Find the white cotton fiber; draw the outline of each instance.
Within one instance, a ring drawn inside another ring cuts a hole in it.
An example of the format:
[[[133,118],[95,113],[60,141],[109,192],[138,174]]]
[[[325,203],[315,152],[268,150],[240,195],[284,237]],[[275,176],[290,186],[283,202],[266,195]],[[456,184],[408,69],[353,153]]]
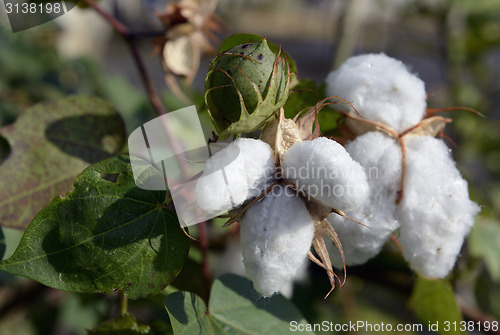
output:
[[[298,188],[302,190],[325,206],[344,211],[358,207],[366,200],[369,191],[365,173],[362,167],[352,159],[343,147],[335,141],[321,137],[310,141],[305,141],[294,144],[284,155],[282,161],[283,173],[284,177],[295,184]]]
[[[364,263],[378,253],[391,234],[399,225],[394,215],[396,204],[397,191],[399,186],[401,171],[401,150],[395,139],[389,137],[379,132],[369,132],[348,143],[346,147],[352,158],[362,165],[366,173],[370,190],[370,194],[361,208],[346,213],[349,217],[369,227],[365,227],[345,218],[335,214],[329,215],[328,220],[337,233],[342,244],[347,265],[356,265]],[[341,267],[342,263],[338,253],[334,253],[333,263],[337,267]]]
[[[419,136],[406,139],[407,154],[406,159],[406,173],[404,195],[397,212],[400,223],[400,243],[403,249],[403,255],[415,271],[425,276],[435,278],[441,278],[447,275],[452,268],[459,253],[465,237],[474,223],[474,217],[480,210],[479,206],[469,199],[467,182],[462,178],[454,163],[448,148],[442,140],[427,136]]]
[[[246,200],[256,196],[262,192],[270,181],[272,181],[274,174],[274,159],[272,156],[272,151],[268,144],[257,139],[240,138],[233,142],[227,147],[215,154],[207,160],[202,176],[198,179],[195,190],[197,204],[204,210],[211,213],[221,211],[226,211],[240,205]]]
[[[405,65],[400,61],[382,54],[370,54],[355,56],[348,59],[336,70],[330,73],[326,79],[328,95],[340,97],[352,103],[361,116],[370,120],[380,122],[392,128],[400,133],[420,122],[424,116],[426,108],[426,95],[424,82],[409,71]],[[355,115],[353,111],[346,104],[345,108]]]
[[[314,232],[314,226],[313,221],[302,199],[297,196],[289,187],[278,186],[262,200],[249,208],[240,221],[241,242],[245,267],[247,276],[253,283],[255,289],[265,297],[273,295],[293,279],[297,271],[305,261],[311,245]]]

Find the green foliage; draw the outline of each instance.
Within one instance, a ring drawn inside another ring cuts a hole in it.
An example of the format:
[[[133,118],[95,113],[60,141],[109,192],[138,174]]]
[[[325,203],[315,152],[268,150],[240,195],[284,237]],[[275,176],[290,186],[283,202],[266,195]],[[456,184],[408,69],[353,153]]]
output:
[[[323,99],[323,92],[317,86],[316,82],[306,79],[302,79],[294,86],[284,107],[285,111],[285,117],[292,118],[296,116],[300,112],[306,109],[315,105],[319,101]]]
[[[449,281],[442,279],[432,280],[418,277],[414,285],[412,294],[410,304],[416,315],[420,321],[424,322],[424,326],[429,323],[434,324],[438,323],[440,334],[450,334],[449,329],[452,329],[452,334],[466,334],[466,332],[455,332],[453,327],[454,321],[457,326],[463,320],[461,312],[457,304],[453,290]]]
[[[128,315],[121,316],[111,320],[101,325],[95,329],[87,333],[90,335],[131,335],[150,334],[154,334],[150,326],[143,324],[137,321],[133,316],[128,314]]]
[[[201,298],[192,293],[179,291],[171,294],[165,299],[165,306],[168,312],[172,325],[175,334],[290,334],[290,322],[295,321],[300,325],[306,322],[297,309],[286,299],[281,294],[268,299],[259,299],[250,281],[245,278],[231,274],[227,274],[222,276],[213,283],[208,308]],[[311,332],[300,332],[306,334],[315,334]]]
[[[294,86],[284,107],[285,113],[285,117],[292,118],[300,112],[312,107],[325,98],[325,84],[318,85],[315,81],[307,79],[302,79]],[[340,115],[328,107],[324,107],[318,114],[318,119],[320,126],[321,134],[328,134],[337,129],[337,124],[336,122]],[[335,102],[333,98],[330,102]]]
[[[8,142],[5,138],[1,137],[0,138],[0,165],[3,163],[10,153],[10,146]]]
[[[56,32],[50,25],[44,29],[32,29],[28,31],[14,34],[0,25],[0,127],[11,123],[27,108],[36,103],[61,98],[71,94],[95,94],[99,92],[98,72],[96,66],[87,60],[82,59],[71,61],[62,61],[54,48]]]
[[[483,220],[479,220],[473,228],[469,236],[469,243],[471,255],[484,259],[485,264],[492,279],[497,282],[500,282],[500,263],[497,258],[500,254],[500,244],[497,242],[500,241],[500,221],[490,219],[490,220],[485,219]]]
[[[3,232],[3,230],[0,226],[0,259],[3,259],[4,253],[5,255],[6,247],[6,243],[5,236]]]
[[[25,233],[18,248],[12,257],[0,263],[0,270],[30,278],[57,289],[83,293],[110,293],[121,289],[127,297],[134,299],[157,294],[173,280],[180,270],[188,253],[189,246],[188,239],[181,229],[175,214],[163,206],[166,192],[142,190],[136,187],[131,169],[130,162],[127,156],[118,156],[95,164],[84,170],[78,177],[74,186],[74,190],[63,197],[56,198],[35,217]]]
[[[93,97],[75,96],[33,106],[24,112],[17,120],[15,124],[0,129],[0,134],[6,138],[10,145],[10,154],[0,167],[0,224],[8,227],[25,228],[36,213],[46,205],[57,195],[66,193],[70,188],[76,176],[88,165],[116,154],[122,146],[125,139],[124,125],[119,115],[106,101]]]
[[[27,230],[14,256],[0,263],[0,269],[31,278],[58,289],[80,292],[109,292],[122,289],[129,298],[140,298],[157,293],[173,279],[177,278],[167,291],[185,290],[168,296],[163,309],[163,295],[129,303],[129,310],[136,313],[147,325],[128,315],[112,319],[96,327],[90,334],[171,334],[169,315],[176,333],[242,334],[289,333],[289,320],[306,321],[281,295],[266,299],[259,298],[248,280],[230,275],[215,281],[208,307],[194,292],[204,297],[204,279],[201,275],[203,253],[194,242],[190,259],[184,263],[189,244],[179,227],[174,212],[163,207],[165,193],[140,190],[134,186],[127,156],[115,157],[89,167],[78,177],[73,192],[48,204],[55,197],[70,191],[77,176],[88,165],[124,152],[125,135],[156,116],[142,90],[121,78],[103,78],[89,61],[62,61],[54,47],[58,32],[52,23],[15,35],[0,26],[0,226],[0,256],[11,257],[27,224],[41,210]],[[472,197],[483,209],[463,251],[454,276],[449,280],[413,279],[399,251],[390,243],[385,246],[384,252],[363,266],[348,269],[347,285],[323,299],[329,288],[323,273],[313,266],[308,271],[309,280],[295,284],[293,301],[310,323],[364,321],[374,324],[414,323],[416,315],[424,324],[439,322],[441,334],[445,325],[462,320],[452,289],[453,284],[474,296],[481,313],[498,319],[500,315],[499,215],[500,211],[500,164],[498,108],[499,85],[495,60],[500,44],[499,4],[489,0],[468,1],[452,0],[433,5],[424,1],[408,2],[406,14],[395,7],[387,15],[399,33],[394,35],[376,13],[367,20],[355,6],[337,6],[339,19],[334,30],[352,39],[352,50],[380,51],[380,40],[388,54],[411,61],[428,85],[430,107],[461,105],[473,107],[489,117],[484,119],[464,112],[448,115],[455,120],[445,131],[457,144],[453,150],[459,166],[469,183]],[[112,315],[110,305],[116,297],[57,292],[0,270],[0,334],[82,333]],[[298,68],[291,56],[280,50],[290,66],[292,90],[284,107],[288,118],[324,99],[324,84],[294,78]],[[293,1],[287,6],[266,4],[264,13],[256,6],[244,14],[255,15],[251,26],[263,32],[278,18],[267,10],[275,5],[283,22],[293,20],[322,31],[315,5],[293,18],[285,12],[301,1]],[[301,67],[313,72],[320,81],[326,70],[319,61],[329,50],[315,48],[318,41],[330,48],[320,35],[299,36],[282,31],[281,38],[304,52]],[[209,222],[209,263],[215,273],[219,262],[232,268],[226,253],[234,237],[225,229],[213,229],[222,219]],[[322,135],[336,135],[338,114],[325,107],[318,115]],[[219,53],[243,44],[262,41],[261,35],[240,34],[229,37],[220,45]],[[159,92],[168,111],[185,106],[172,92]],[[203,92],[188,84],[181,88],[199,105],[204,104]],[[102,95],[110,104],[95,98],[78,97],[55,101],[72,94]],[[81,0],[66,0],[66,8],[85,7]],[[359,26],[364,34],[362,40],[347,27]],[[276,55],[281,47],[268,41],[269,49]],[[414,312],[407,311],[409,294],[412,289],[411,306]],[[200,115],[207,124],[211,121],[205,110]],[[116,108],[126,124],[126,132],[120,118],[110,105]],[[400,43],[404,35],[412,43]],[[54,101],[31,108],[37,102]]]

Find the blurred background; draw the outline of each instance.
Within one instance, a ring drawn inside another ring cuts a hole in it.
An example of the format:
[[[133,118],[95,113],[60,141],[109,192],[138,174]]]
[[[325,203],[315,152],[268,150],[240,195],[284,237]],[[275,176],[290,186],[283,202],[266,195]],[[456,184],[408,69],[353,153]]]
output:
[[[451,278],[466,318],[490,317],[500,320],[500,66],[500,1],[486,0],[220,0],[215,11],[226,25],[225,34],[248,33],[261,35],[282,46],[296,61],[300,78],[310,78],[321,85],[328,73],[353,54],[383,52],[404,62],[424,80],[429,97],[427,106],[434,108],[465,106],[479,111],[484,117],[465,111],[453,111],[442,114],[455,120],[445,130],[458,167],[469,184],[472,199],[483,208],[463,249]],[[91,9],[76,8],[56,20],[22,32],[12,34],[3,4],[0,0],[0,128],[12,124],[25,108],[36,103],[73,94],[93,94],[103,97],[114,105],[125,120],[128,136],[136,127],[157,116],[150,105],[142,83],[127,46],[105,21]],[[408,303],[414,277],[391,244],[379,256],[362,266],[349,268],[347,284],[323,301],[329,285],[323,270],[313,264],[305,269],[301,279],[287,294],[310,322],[359,320],[413,323],[417,322]],[[106,317],[117,312],[116,296],[85,296],[52,290],[29,280],[0,273],[0,334],[84,334]],[[101,0],[99,4],[137,34],[152,35],[162,31],[162,24],[154,13],[165,10],[168,0]],[[220,228],[223,221],[215,220],[210,226],[210,264],[215,276],[228,271],[243,273],[236,232]],[[166,85],[160,56],[154,52],[156,38],[144,37],[138,42],[147,70],[169,111],[185,106]],[[130,309],[142,320],[154,323],[161,329],[168,329],[168,319],[160,296],[132,303]],[[192,291],[201,290],[200,253],[194,243],[189,259],[173,287]],[[189,97],[202,109],[204,81],[212,55],[204,55],[191,86],[178,81]],[[11,255],[22,235],[22,231],[4,227],[6,249],[4,259]],[[0,165],[9,154],[9,143],[0,136]]]

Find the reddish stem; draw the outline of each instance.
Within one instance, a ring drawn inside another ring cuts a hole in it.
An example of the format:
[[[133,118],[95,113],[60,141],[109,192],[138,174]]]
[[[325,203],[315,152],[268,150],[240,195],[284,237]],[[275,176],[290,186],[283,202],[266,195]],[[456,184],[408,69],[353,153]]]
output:
[[[401,253],[402,253],[402,248],[398,239],[394,234],[391,234],[390,237],[392,242],[394,243]]]
[[[104,18],[115,30],[119,34],[124,37],[131,51],[134,61],[140,74],[142,80],[147,90],[149,98],[158,115],[159,116],[164,115],[166,112],[162,104],[151,79],[140,56],[137,46],[133,37],[130,33],[130,30],[117,19],[105,11],[92,0],[81,0],[86,4],[92,8]]]
[[[199,226],[199,233],[200,247],[202,255],[202,271],[204,287],[205,292],[206,296],[205,297],[208,303],[209,291],[210,293],[211,275],[210,270],[208,262],[208,240],[207,227],[207,223],[208,222],[204,221],[199,223],[198,228]]]
[[[92,8],[104,18],[115,30],[119,34],[124,37],[128,44],[134,60],[143,82],[147,90],[149,98],[159,117],[167,113],[163,106],[152,81],[141,58],[139,51],[135,42],[135,36],[131,34],[129,29],[113,16],[106,12],[92,0],[81,0],[86,4]],[[205,288],[207,295],[210,290],[211,276],[208,264],[208,237],[207,233],[206,222],[201,222],[199,225],[200,245],[202,254],[202,268]],[[183,152],[178,141],[174,137],[165,124],[165,132],[172,148],[176,152]],[[178,155],[176,155],[177,160],[185,174],[189,168],[184,160]]]
[[[95,10],[98,13],[114,28],[117,33],[124,37],[129,47],[135,63],[144,84],[147,90],[149,99],[159,117],[167,113],[158,95],[152,80],[147,71],[136,44],[135,41],[135,36],[131,34],[129,29],[118,20],[104,10],[92,0],[81,0]],[[164,123],[165,133],[174,152],[180,153],[183,152],[182,148],[178,140],[173,136],[171,131],[168,128]],[[189,167],[184,159],[183,159],[178,155],[176,155],[176,159],[183,172],[186,173],[189,171]]]

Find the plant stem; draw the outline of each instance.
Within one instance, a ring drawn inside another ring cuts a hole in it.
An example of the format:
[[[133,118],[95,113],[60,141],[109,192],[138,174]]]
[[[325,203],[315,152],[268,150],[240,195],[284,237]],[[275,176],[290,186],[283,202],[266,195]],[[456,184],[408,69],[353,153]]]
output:
[[[402,248],[398,239],[394,234],[391,234],[390,237],[391,240],[399,250],[402,254]]]
[[[148,93],[148,97],[158,116],[166,115],[166,111],[158,95],[155,87],[146,69],[135,40],[135,35],[131,34],[130,30],[118,20],[104,10],[92,0],[81,0],[91,7],[105,19],[115,30],[119,34],[126,40],[132,55],[133,59]],[[167,124],[163,123],[168,141],[174,152],[179,153],[183,152],[182,147],[177,139],[174,137],[169,129]],[[176,159],[182,169],[183,173],[186,174],[189,169],[185,159],[183,159],[178,155],[176,155]]]
[[[131,34],[130,30],[118,20],[104,10],[92,0],[81,0],[86,4],[92,8],[104,18],[115,30],[119,34],[124,37],[130,49],[132,56],[145,86],[147,90],[150,101],[159,117],[167,113],[163,106],[152,81],[147,71],[135,41],[135,35]],[[208,261],[208,239],[206,222],[199,223],[200,246],[202,254],[202,271],[207,301],[210,289],[211,277]],[[174,137],[165,124],[165,132],[172,148],[176,152],[183,152],[178,141]],[[187,173],[188,167],[185,160],[176,155],[178,162],[183,169],[184,173]],[[122,294],[122,299],[121,312],[126,314],[127,306],[127,298]]]
[[[129,38],[126,38],[131,51],[132,55],[140,74],[144,84],[148,92],[148,95],[150,100],[159,117],[167,113],[157,93],[153,83],[149,75],[146,70],[145,66],[143,62],[136,44],[134,40]]]
[[[134,35],[130,33],[130,30],[117,19],[105,11],[92,0],[81,0],[86,4],[92,8],[106,20],[115,30],[119,34],[124,37],[128,45],[142,80],[147,90],[149,98],[158,116],[164,115],[166,111],[162,104],[151,79],[147,72],[134,39]]]
[[[200,247],[202,255],[202,271],[205,295],[206,300],[208,303],[209,291],[210,293],[211,275],[210,270],[208,262],[208,242],[207,225],[206,221],[202,221],[204,222],[199,223],[199,231]]]
[[[125,296],[123,291],[120,291],[120,315],[123,316],[127,315],[128,313],[128,298]]]
[[[497,320],[491,316],[485,313],[481,310],[475,307],[468,304],[464,299],[459,296],[456,297],[457,302],[465,318],[481,324],[489,323],[490,325],[494,322],[500,322]],[[487,333],[496,335],[500,335],[500,329],[491,329],[485,333]]]

